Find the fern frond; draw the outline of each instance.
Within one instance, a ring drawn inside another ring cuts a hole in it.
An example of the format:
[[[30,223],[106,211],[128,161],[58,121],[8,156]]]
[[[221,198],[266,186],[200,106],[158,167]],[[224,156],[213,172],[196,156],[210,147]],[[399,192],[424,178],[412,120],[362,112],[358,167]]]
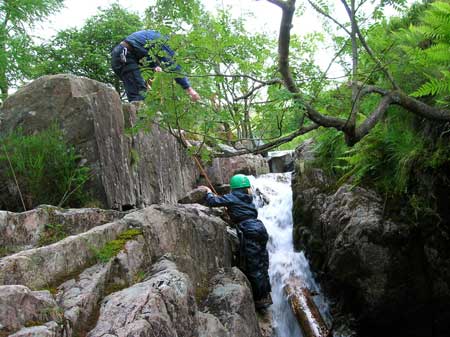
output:
[[[433,62],[443,63],[450,63],[450,44],[448,43],[439,43],[437,44],[432,46],[425,51],[429,60]]]
[[[430,95],[434,95],[450,93],[450,71],[443,71],[442,74],[443,74],[442,78],[432,78],[424,84],[417,90],[410,95],[416,97],[420,97]]]

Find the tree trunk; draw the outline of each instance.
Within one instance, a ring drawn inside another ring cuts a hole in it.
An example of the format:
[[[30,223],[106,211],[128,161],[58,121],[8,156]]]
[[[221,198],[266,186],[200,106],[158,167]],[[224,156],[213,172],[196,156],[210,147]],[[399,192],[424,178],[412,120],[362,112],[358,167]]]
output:
[[[301,328],[304,337],[326,337],[330,335],[330,331],[327,327],[314,301],[310,292],[304,283],[297,277],[291,276],[288,280],[284,288],[284,291],[288,298],[288,300],[295,316]]]

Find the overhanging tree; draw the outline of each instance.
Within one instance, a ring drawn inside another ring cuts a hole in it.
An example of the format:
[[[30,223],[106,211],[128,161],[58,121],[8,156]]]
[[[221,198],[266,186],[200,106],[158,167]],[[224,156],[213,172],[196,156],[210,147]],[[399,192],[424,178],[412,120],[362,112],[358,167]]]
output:
[[[293,75],[290,67],[292,55],[290,54],[291,30],[296,7],[296,0],[266,0],[282,10],[282,16],[278,41],[278,66],[284,85],[292,95],[292,99],[305,110],[305,115],[312,124],[300,128],[285,139],[290,139],[304,133],[309,132],[311,128],[322,126],[334,128],[345,134],[347,144],[352,145],[364,138],[380,120],[391,106],[395,105],[400,106],[408,111],[424,118],[446,122],[450,121],[450,111],[444,107],[434,106],[419,100],[411,95],[406,94],[396,82],[380,56],[375,53],[368,44],[358,22],[358,12],[365,1],[357,2],[353,0],[341,0],[342,5],[344,6],[349,18],[349,25],[341,24],[317,3],[309,1],[318,12],[327,17],[347,33],[350,37],[351,49],[351,62],[352,70],[350,81],[352,92],[351,106],[346,118],[330,115],[323,112],[319,112],[298,87],[296,79]],[[379,87],[360,80],[358,63],[362,49],[372,60],[373,64],[382,72],[390,85],[386,87]],[[365,116],[363,120],[357,123],[357,117],[359,113],[359,107],[363,99],[369,95],[378,95],[379,99],[374,109]]]
[[[36,23],[41,22],[49,15],[59,10],[63,4],[63,0],[4,0],[0,2],[0,101],[7,97],[9,88],[16,83],[28,77],[30,65],[33,61],[31,50],[32,40],[29,31]]]

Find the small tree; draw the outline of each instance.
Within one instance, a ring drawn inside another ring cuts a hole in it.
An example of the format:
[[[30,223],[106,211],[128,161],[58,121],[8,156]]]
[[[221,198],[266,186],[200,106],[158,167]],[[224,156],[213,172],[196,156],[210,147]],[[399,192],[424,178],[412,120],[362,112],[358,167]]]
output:
[[[109,8],[101,10],[98,14],[88,19],[85,25],[79,29],[72,28],[61,31],[49,42],[37,47],[35,53],[38,61],[33,73],[33,77],[49,74],[68,73],[81,76],[85,76],[96,80],[113,85],[119,93],[123,92],[120,81],[114,74],[111,69],[110,62],[110,55],[112,48],[127,36],[133,32],[143,28],[142,23],[138,15],[128,11],[118,4],[113,4]]]

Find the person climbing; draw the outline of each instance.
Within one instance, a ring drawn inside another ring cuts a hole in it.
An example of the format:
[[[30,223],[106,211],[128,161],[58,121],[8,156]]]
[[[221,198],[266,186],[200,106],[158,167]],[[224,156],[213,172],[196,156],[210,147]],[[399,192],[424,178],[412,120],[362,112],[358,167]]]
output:
[[[116,46],[114,48],[111,53],[111,66],[114,72],[123,82],[126,94],[129,101],[140,101],[144,100],[142,93],[146,91],[147,87],[140,70],[139,63],[144,57],[148,62],[148,66],[156,72],[161,72],[164,67],[171,71],[180,72],[182,68],[173,62],[174,51],[166,44],[167,38],[162,36],[159,32],[151,30],[141,30],[133,33],[127,37]],[[194,103],[200,99],[199,94],[192,88],[187,77],[178,77],[174,79],[186,92]]]
[[[236,174],[230,180],[231,193],[221,196],[214,195],[207,186],[201,186],[201,188],[207,191],[206,200],[207,205],[213,207],[225,206],[229,213],[231,219],[236,226],[240,243],[240,267],[251,283],[256,309],[262,309],[266,308],[272,304],[270,282],[268,273],[269,261],[268,251],[266,247],[268,240],[268,234],[264,225],[261,220],[257,219],[258,212],[253,202],[250,182],[247,176],[240,174]]]

